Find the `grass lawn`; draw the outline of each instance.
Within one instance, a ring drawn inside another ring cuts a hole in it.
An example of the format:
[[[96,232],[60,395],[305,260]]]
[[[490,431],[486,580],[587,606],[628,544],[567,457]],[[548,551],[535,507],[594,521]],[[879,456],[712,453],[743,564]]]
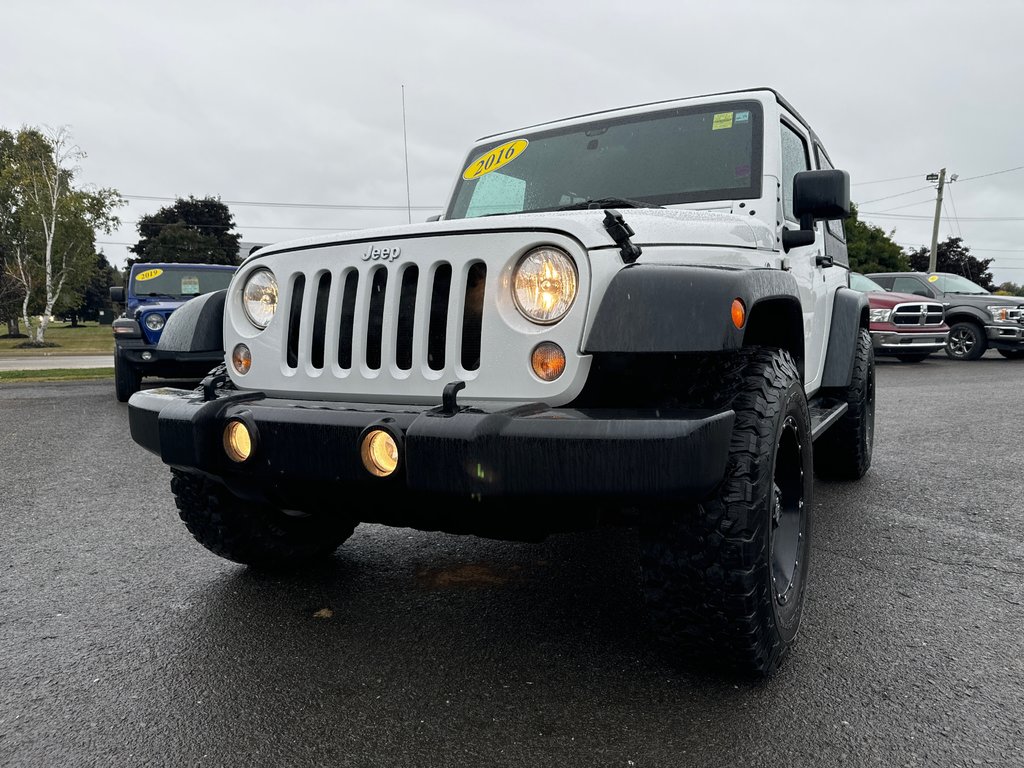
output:
[[[60,346],[32,349],[16,349],[17,345],[31,339],[20,339],[0,338],[0,355],[7,357],[33,357],[53,355],[72,355],[113,354],[114,346],[111,326],[94,323],[82,323],[75,329],[68,324],[54,321],[48,328],[45,337],[45,342],[54,343]],[[0,330],[6,333],[6,326],[1,326]]]

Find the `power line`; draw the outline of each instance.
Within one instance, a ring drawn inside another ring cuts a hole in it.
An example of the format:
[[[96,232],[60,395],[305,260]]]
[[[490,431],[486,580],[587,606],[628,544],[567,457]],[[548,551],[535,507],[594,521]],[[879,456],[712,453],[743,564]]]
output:
[[[360,205],[304,203],[257,201],[218,200],[220,202],[229,205],[265,207],[326,209],[333,210],[407,210],[407,206],[415,210],[424,210],[428,211],[441,210],[445,206],[417,206],[395,205]],[[166,201],[178,201],[181,197],[169,197],[161,196],[121,194],[120,197],[131,200]]]
[[[895,194],[860,202],[858,205],[868,204],[909,194],[927,189],[933,189],[930,185],[929,186],[921,187]]]
[[[1017,167],[1011,168],[985,174],[964,178],[960,178],[957,180],[962,181],[973,180],[1016,171],[1024,169],[1024,166],[1019,166]]]
[[[288,230],[305,231],[325,231],[329,232],[338,231],[353,231],[359,228],[328,227],[274,226],[239,224],[232,224],[233,228],[238,229]],[[169,227],[172,226],[184,226],[188,228],[224,228],[224,225],[216,224],[199,224],[180,222],[148,222],[149,226]],[[136,225],[139,223],[138,219],[120,222],[125,225]]]
[[[887,179],[866,181],[864,182],[855,182],[850,185],[853,186],[883,183],[923,177],[927,174],[921,173],[908,176],[898,177]]]
[[[858,215],[873,216],[881,218],[889,218],[911,220],[932,220],[933,216],[908,214],[891,214],[882,212],[864,211],[858,211]],[[1024,221],[1024,217],[960,217],[960,221],[978,221],[1001,222]]]
[[[911,207],[928,203],[934,203],[934,200],[930,199],[918,201],[911,203],[909,203],[891,208],[886,210],[885,212],[893,211],[902,209],[907,207]]]

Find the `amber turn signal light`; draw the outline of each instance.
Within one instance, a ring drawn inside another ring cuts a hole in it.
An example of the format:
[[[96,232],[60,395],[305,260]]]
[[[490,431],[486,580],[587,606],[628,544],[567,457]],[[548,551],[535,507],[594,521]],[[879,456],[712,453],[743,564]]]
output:
[[[737,329],[741,329],[744,326],[746,317],[746,311],[745,306],[742,300],[738,298],[733,300],[731,307],[731,317],[734,325]]]
[[[534,373],[544,381],[553,381],[562,375],[566,366],[566,356],[560,346],[552,342],[543,342],[535,347],[531,355],[531,366]]]

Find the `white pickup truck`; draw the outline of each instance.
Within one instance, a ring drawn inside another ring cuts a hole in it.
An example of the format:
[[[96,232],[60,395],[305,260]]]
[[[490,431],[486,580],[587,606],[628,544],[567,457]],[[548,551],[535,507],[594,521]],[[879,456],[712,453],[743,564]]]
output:
[[[773,674],[798,634],[811,553],[813,476],[856,480],[870,468],[874,422],[874,365],[866,297],[850,288],[843,224],[849,210],[849,176],[834,167],[812,127],[773,89],[754,89],[646,104],[578,116],[482,138],[464,156],[443,215],[432,221],[272,244],[248,256],[222,296],[192,299],[170,318],[161,343],[173,349],[224,349],[225,361],[195,390],[149,389],[133,394],[129,402],[131,436],[169,465],[179,514],[196,540],[221,557],[256,567],[289,568],[332,553],[363,522],[522,540],[594,526],[632,527],[641,540],[641,585],[655,633],[688,657],[725,665],[758,678]],[[222,313],[203,311],[222,299]]]

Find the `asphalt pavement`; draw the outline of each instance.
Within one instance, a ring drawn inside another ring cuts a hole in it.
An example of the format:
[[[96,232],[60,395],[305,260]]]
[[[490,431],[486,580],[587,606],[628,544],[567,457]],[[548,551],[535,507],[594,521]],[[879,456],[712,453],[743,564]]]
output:
[[[324,566],[300,576],[269,576],[219,559],[195,542],[176,516],[167,467],[129,440],[126,406],[116,402],[110,383],[0,384],[0,766],[115,766],[602,767],[1002,766],[1024,766],[1024,522],[1022,441],[1024,362],[992,357],[961,364],[936,356],[918,365],[879,361],[876,447],[872,469],[860,483],[815,483],[813,558],[801,636],[777,677],[755,686],[675,663],[655,649],[644,634],[635,537],[623,530],[591,531],[528,545],[363,524]]]

